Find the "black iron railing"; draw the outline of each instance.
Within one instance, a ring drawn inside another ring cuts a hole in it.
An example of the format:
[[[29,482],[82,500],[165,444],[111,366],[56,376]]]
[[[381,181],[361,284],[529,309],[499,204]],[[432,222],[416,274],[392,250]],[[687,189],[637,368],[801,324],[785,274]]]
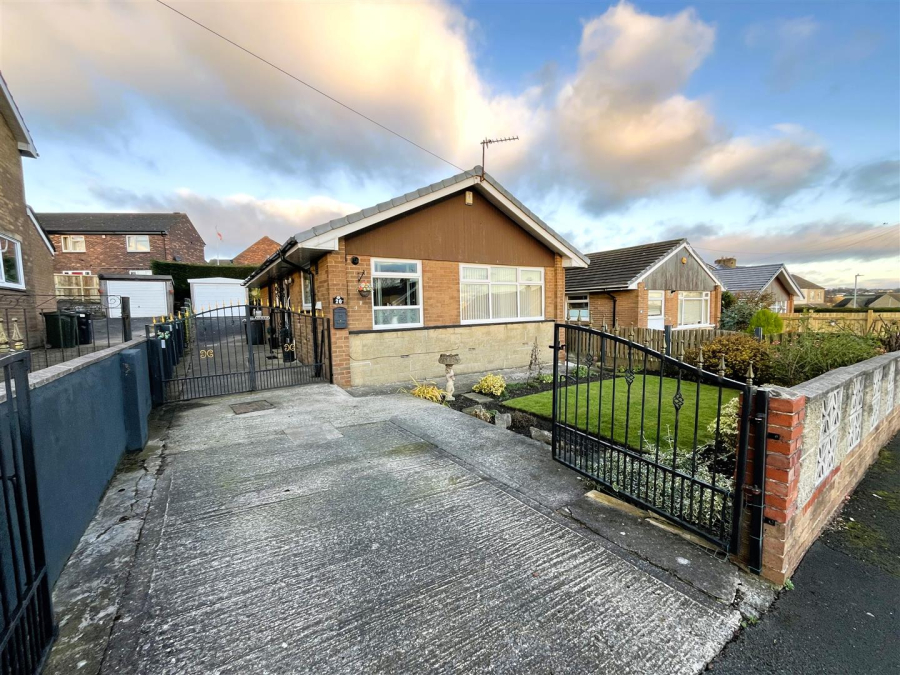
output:
[[[26,675],[40,672],[55,636],[55,627],[45,560],[33,447],[28,378],[30,356],[27,351],[0,357],[0,367],[3,373],[5,398],[0,416],[0,489],[2,493],[0,523],[0,609],[3,615],[0,630],[0,673]]]
[[[704,370],[702,349],[696,366],[626,338],[581,326],[556,324],[555,343],[552,444],[554,458],[597,482],[602,488],[673,521],[727,551],[738,552],[751,406],[751,385],[726,378],[722,366],[715,373]]]
[[[36,371],[131,340],[130,302],[128,297],[103,295],[96,298],[71,298],[27,293],[20,295],[0,295],[0,355],[12,351],[31,350],[31,370]]]

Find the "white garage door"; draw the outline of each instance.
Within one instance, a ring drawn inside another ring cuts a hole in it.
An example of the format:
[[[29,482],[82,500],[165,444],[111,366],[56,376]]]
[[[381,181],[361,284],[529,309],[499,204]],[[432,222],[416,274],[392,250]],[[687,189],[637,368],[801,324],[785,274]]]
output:
[[[227,308],[224,315],[230,314],[237,316],[243,315],[245,311],[243,305],[247,305],[247,289],[238,283],[213,283],[193,282],[189,281],[191,289],[193,312],[201,312],[209,308],[220,307]]]
[[[168,314],[167,281],[115,281],[109,280],[107,284],[107,291],[110,296],[122,296],[130,298],[130,309],[132,317],[158,317]],[[120,307],[110,307],[110,317],[121,317]]]

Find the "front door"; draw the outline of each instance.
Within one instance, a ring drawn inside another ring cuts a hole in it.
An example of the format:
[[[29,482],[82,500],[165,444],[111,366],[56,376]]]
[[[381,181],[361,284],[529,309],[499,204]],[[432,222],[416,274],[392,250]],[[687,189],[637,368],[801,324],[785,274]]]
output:
[[[651,329],[656,329],[663,330],[665,326],[665,313],[664,309],[665,295],[665,291],[652,290],[648,291],[647,327]]]

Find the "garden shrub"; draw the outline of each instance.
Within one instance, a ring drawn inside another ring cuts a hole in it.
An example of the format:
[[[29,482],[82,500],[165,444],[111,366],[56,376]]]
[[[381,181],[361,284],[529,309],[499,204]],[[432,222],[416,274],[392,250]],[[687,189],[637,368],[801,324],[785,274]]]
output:
[[[775,300],[774,295],[768,292],[760,294],[747,292],[733,293],[728,307],[724,301],[720,318],[720,327],[725,330],[741,332],[747,330],[755,314],[761,309],[767,308],[773,304]]]
[[[473,386],[473,391],[484,394],[490,394],[496,396],[501,396],[504,392],[506,388],[506,383],[504,378],[500,375],[495,375],[489,373]]]
[[[729,378],[743,382],[746,378],[749,366],[753,363],[754,381],[760,383],[768,380],[771,359],[768,345],[746,334],[725,335],[715,339],[703,346],[704,370],[717,373],[721,357],[725,358],[725,376]],[[699,361],[699,349],[692,349],[685,353],[685,361],[692,365],[697,365]]]
[[[854,364],[871,358],[882,352],[883,348],[878,338],[874,335],[862,336],[848,332],[829,333],[809,331],[789,334],[790,338],[774,344],[771,349],[771,359],[767,382],[789,387],[814,378],[834,369]]]
[[[752,332],[757,328],[762,328],[763,334],[768,335],[779,334],[783,332],[783,322],[780,316],[776,313],[768,309],[763,308],[757,311],[750,320],[748,328]]]
[[[415,386],[407,392],[413,396],[436,403],[442,403],[446,395],[446,391],[441,389],[434,383],[420,383],[413,379]]]

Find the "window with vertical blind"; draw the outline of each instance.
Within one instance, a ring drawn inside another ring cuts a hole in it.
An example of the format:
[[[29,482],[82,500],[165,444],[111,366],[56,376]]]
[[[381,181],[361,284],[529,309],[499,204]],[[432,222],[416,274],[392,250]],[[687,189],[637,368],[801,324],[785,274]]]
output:
[[[496,322],[535,319],[544,319],[544,288],[543,269],[472,265],[460,265],[460,302],[462,323]]]
[[[708,325],[710,314],[710,292],[695,292],[681,291],[679,298],[679,325]]]

